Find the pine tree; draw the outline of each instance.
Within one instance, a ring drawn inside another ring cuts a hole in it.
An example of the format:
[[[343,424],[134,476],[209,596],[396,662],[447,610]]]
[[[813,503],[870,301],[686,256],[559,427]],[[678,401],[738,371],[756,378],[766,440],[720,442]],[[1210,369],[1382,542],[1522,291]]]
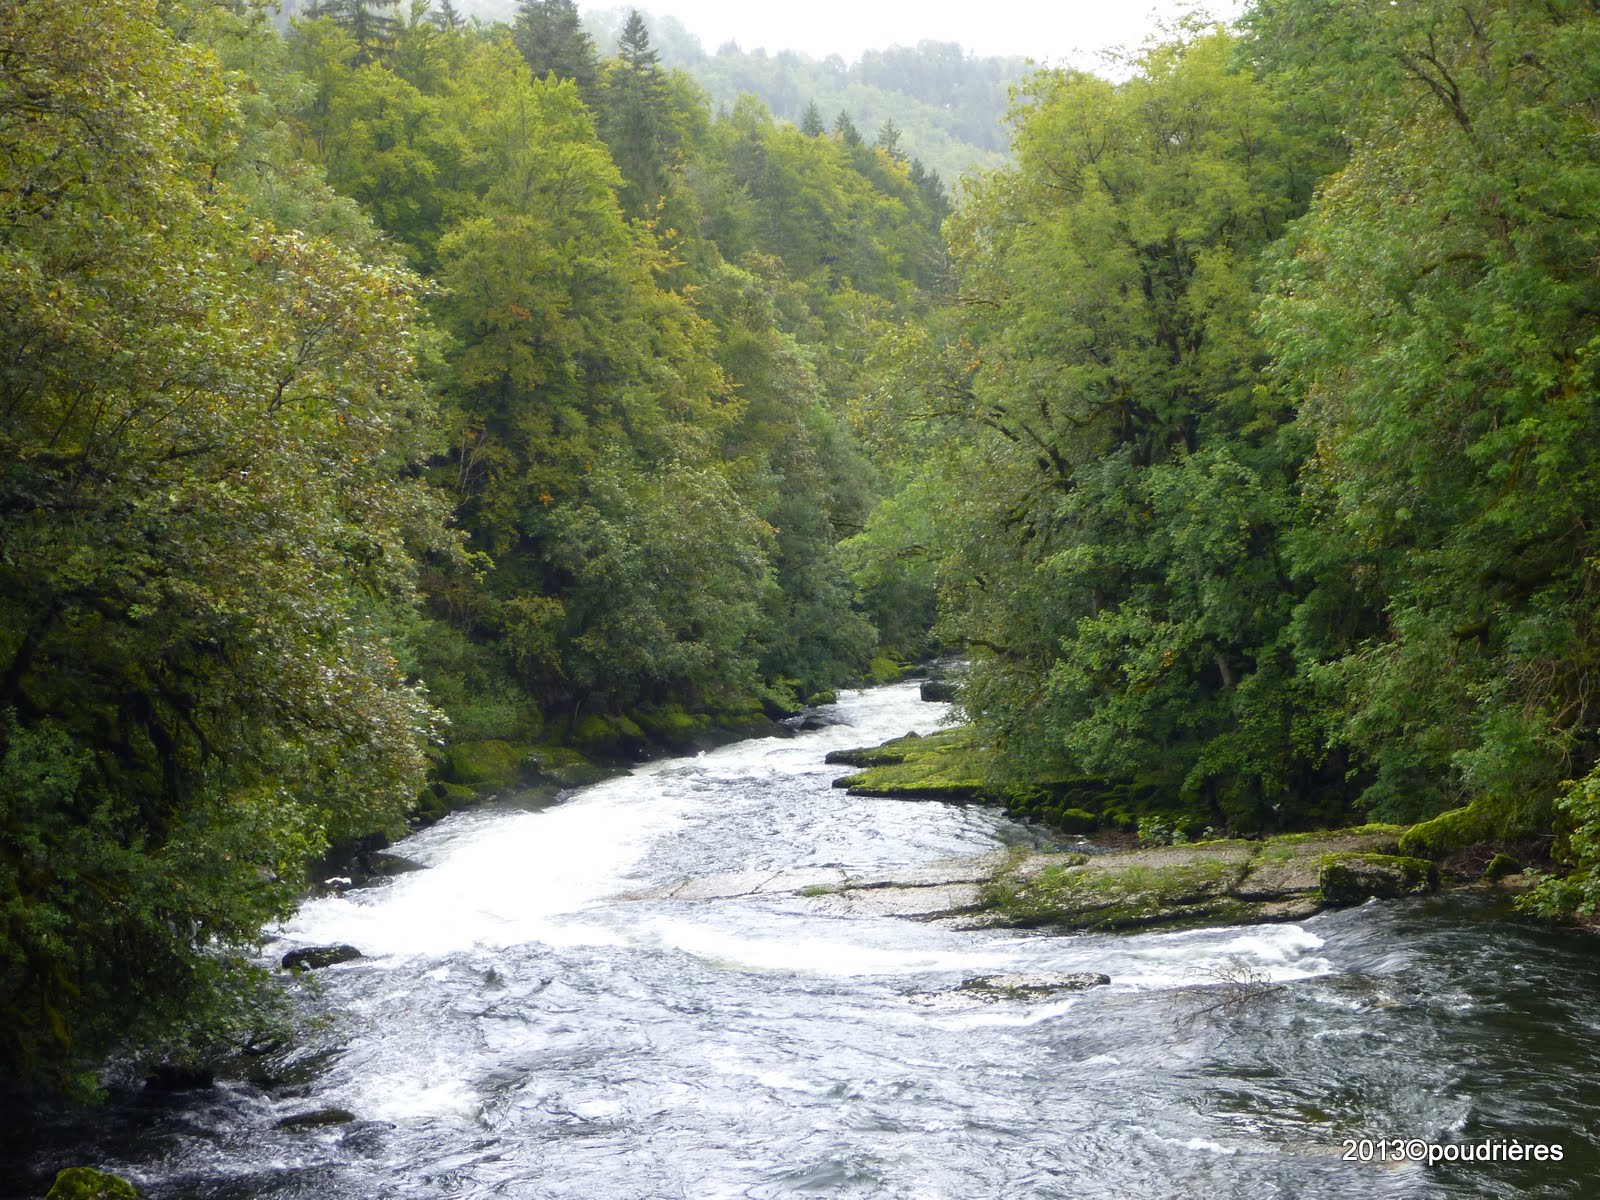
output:
[[[625,182],[619,198],[629,215],[642,216],[663,192],[666,181],[667,132],[664,117],[668,105],[665,82],[643,18],[637,10],[631,10],[620,39],[618,57],[608,70],[603,101],[602,131]]]
[[[886,118],[877,132],[875,142],[877,148],[884,150],[889,156],[897,161],[904,161],[906,156],[899,146],[901,132],[892,120]]]
[[[525,0],[517,14],[513,29],[513,41],[539,79],[553,72],[558,78],[574,80],[585,99],[591,102],[595,96],[599,77],[598,55],[593,39],[585,32],[574,0]]]
[[[659,65],[659,57],[650,44],[648,30],[642,15],[634,8],[630,12],[619,40],[618,55],[633,70],[643,73],[654,73]]]
[[[330,19],[349,34],[359,48],[359,62],[370,62],[390,47],[401,27],[401,21],[392,11],[395,6],[394,0],[320,0],[305,11],[310,19]]]
[[[452,0],[442,0],[438,10],[431,14],[433,21],[442,31],[453,32],[464,27],[466,20],[452,2]]]
[[[851,147],[862,145],[864,140],[855,125],[848,110],[841,109],[835,120],[832,132]]]
[[[801,121],[800,128],[802,133],[809,137],[820,137],[826,132],[826,127],[817,105],[813,99],[808,104]]]

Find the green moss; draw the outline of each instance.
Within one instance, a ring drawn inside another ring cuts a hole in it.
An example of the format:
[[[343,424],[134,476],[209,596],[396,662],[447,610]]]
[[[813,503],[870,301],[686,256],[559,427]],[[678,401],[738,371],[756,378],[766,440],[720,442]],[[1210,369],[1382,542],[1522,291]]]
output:
[[[1451,810],[1413,826],[1399,838],[1399,848],[1402,854],[1438,861],[1460,850],[1495,837],[1500,831],[1500,823],[1489,806],[1480,801],[1467,806]]]
[[[988,782],[989,751],[975,743],[971,728],[961,727],[918,738],[908,737],[894,740],[870,752],[863,752],[860,761],[874,761],[878,764],[839,782],[857,794],[892,797],[997,800],[1000,792]]]
[[[1438,870],[1433,862],[1415,857],[1365,853],[1336,853],[1324,855],[1321,860],[1319,882],[1322,899],[1328,904],[1343,906],[1358,904],[1372,898],[1395,898],[1435,891],[1438,885]]]
[[[812,707],[837,703],[838,699],[836,691],[831,690],[824,690],[812,694],[806,701],[807,706]]]
[[[447,746],[444,783],[482,790],[513,786],[520,780],[530,763],[529,748],[498,740],[455,742]]]
[[[1521,873],[1522,867],[1518,861],[1505,853],[1500,852],[1495,854],[1485,868],[1483,874],[1484,878],[1492,882]]]
[[[1046,819],[1051,826],[1069,834],[1086,834],[1098,828],[1099,820],[1095,815],[1082,809],[1073,808],[1047,810]]]
[[[873,657],[868,666],[865,677],[868,683],[883,684],[897,682],[903,678],[906,669],[905,665],[892,658],[883,656]]]
[[[585,755],[602,758],[625,758],[634,757],[643,752],[647,741],[643,731],[637,723],[629,717],[603,714],[588,714],[574,720],[571,740]]]
[[[140,1200],[141,1194],[130,1184],[116,1176],[87,1167],[73,1167],[59,1172],[44,1200]]]
[[[688,749],[710,728],[710,718],[703,714],[690,714],[677,704],[640,710],[636,715],[638,726],[651,741],[675,749]]]
[[[1013,920],[1027,924],[1065,924],[1084,929],[1113,929],[1159,921],[1211,915],[1211,907],[1227,897],[1227,889],[1240,874],[1240,864],[1221,857],[1188,857],[1180,861],[1066,864],[1047,867],[1029,878],[1014,873],[998,877],[983,896],[986,902]]]

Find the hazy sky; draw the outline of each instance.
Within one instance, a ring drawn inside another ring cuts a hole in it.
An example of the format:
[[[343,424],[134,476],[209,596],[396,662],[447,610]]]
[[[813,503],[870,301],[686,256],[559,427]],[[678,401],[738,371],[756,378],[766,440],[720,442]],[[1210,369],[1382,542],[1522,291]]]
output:
[[[698,36],[709,53],[731,38],[743,48],[794,49],[819,58],[833,52],[853,60],[863,49],[915,44],[924,39],[959,42],[966,50],[983,55],[1021,55],[1043,60],[1091,65],[1081,55],[1121,44],[1137,45],[1160,21],[1198,6],[1191,0],[973,0],[713,0],[645,0],[640,8],[674,16]],[[1213,14],[1230,20],[1242,8],[1242,0],[1210,0],[1203,6]],[[610,8],[619,0],[589,4],[580,7]]]

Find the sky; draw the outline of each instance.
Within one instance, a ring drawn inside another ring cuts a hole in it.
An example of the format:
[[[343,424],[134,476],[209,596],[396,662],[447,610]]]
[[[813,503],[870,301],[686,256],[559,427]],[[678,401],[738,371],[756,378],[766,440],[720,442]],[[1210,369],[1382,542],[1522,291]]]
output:
[[[1137,45],[1160,21],[1196,7],[1193,0],[985,0],[760,0],[644,0],[640,7],[654,13],[673,15],[698,37],[709,53],[731,39],[744,49],[795,50],[820,58],[834,52],[852,61],[865,49],[914,44],[925,39],[959,42],[967,51],[980,55],[1018,55],[1056,64],[1092,66],[1097,51],[1120,45]],[[1207,0],[1206,10],[1227,20],[1237,15],[1243,0]],[[625,0],[588,4],[580,0],[580,8],[609,8]]]

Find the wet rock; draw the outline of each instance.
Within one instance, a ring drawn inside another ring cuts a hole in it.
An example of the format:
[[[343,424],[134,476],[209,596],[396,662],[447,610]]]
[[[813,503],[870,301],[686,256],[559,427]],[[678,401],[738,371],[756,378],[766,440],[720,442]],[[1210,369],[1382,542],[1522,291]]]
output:
[[[1319,833],[1284,835],[1262,841],[1226,840],[1090,854],[1015,850],[856,874],[841,868],[823,867],[706,877],[640,893],[632,898],[688,900],[764,896],[785,892],[803,896],[825,913],[842,916],[907,917],[959,929],[1049,927],[1064,930],[1117,930],[1151,926],[1298,921],[1336,904],[1358,903],[1372,895],[1411,895],[1437,887],[1437,871],[1429,862],[1393,856],[1400,829],[1377,825]]]
[[[44,1200],[141,1200],[142,1193],[120,1177],[88,1167],[71,1167],[59,1172]]]
[[[1331,906],[1352,906],[1373,898],[1389,899],[1437,891],[1439,880],[1437,865],[1426,860],[1404,856],[1364,853],[1344,853],[1324,856],[1321,862],[1320,889],[1323,900]]]
[[[160,1064],[155,1067],[145,1081],[146,1086],[154,1091],[175,1092],[205,1090],[215,1086],[216,1077],[214,1068],[206,1065]]]
[[[921,700],[929,702],[954,702],[957,698],[957,689],[955,683],[949,679],[939,678],[930,678],[920,683],[919,694]]]
[[[405,857],[381,851],[374,851],[363,855],[359,861],[364,872],[369,875],[386,877],[423,870],[423,865]]]
[[[355,1114],[347,1110],[338,1108],[327,1108],[299,1114],[284,1118],[276,1122],[277,1128],[289,1131],[308,1130],[349,1123],[356,1120]]]
[[[825,914],[856,917],[898,917],[928,920],[976,912],[983,907],[982,890],[977,882],[903,887],[845,888],[833,893],[817,897],[814,902]]]
[[[280,962],[283,968],[289,970],[310,970],[323,968],[364,957],[356,947],[345,944],[301,948],[286,953]]]
[[[1003,974],[973,977],[963,982],[957,990],[1004,998],[1024,998],[1061,992],[1081,991],[1092,987],[1109,985],[1110,977],[1097,973],[1033,973],[1029,974]]]

